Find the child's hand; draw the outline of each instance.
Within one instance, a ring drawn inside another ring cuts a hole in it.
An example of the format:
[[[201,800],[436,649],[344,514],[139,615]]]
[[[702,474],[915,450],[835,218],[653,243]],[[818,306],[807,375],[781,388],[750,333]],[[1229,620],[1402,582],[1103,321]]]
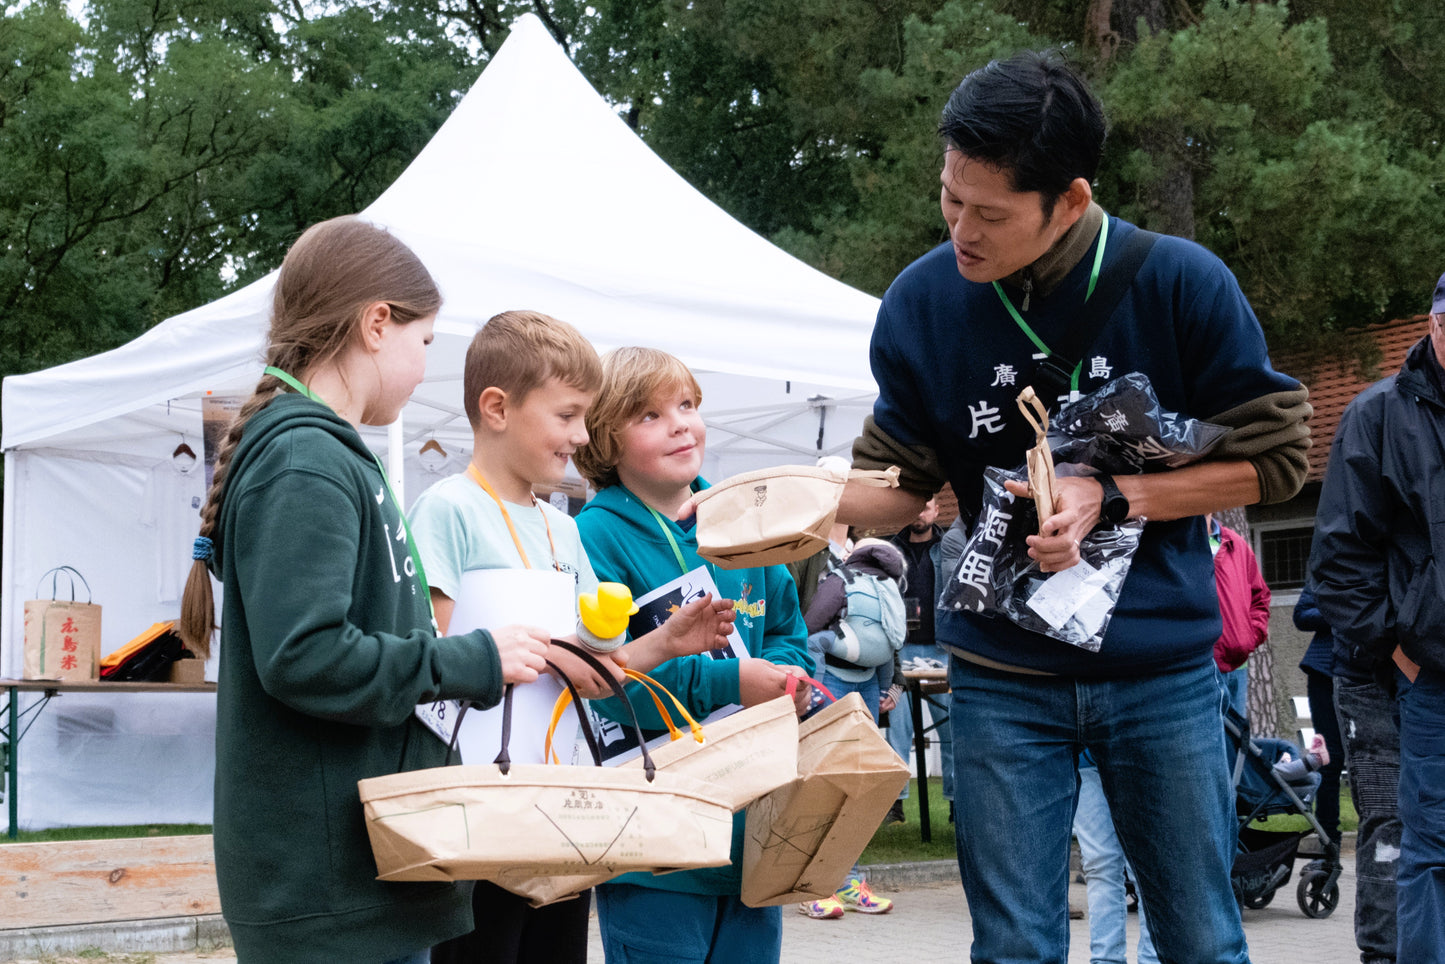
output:
[[[580,696],[586,699],[598,699],[612,696],[613,692],[606,680],[578,656],[560,647],[549,645],[545,658],[554,665],[572,681]],[[626,665],[626,657],[621,650],[612,655],[592,654],[618,683],[626,680],[621,668]],[[567,637],[567,641],[576,643],[575,637]],[[548,668],[554,678],[558,674]]]
[[[709,594],[683,606],[660,626],[616,651],[615,656],[626,652],[625,665],[645,673],[676,657],[696,655],[725,647],[736,615],[732,601],[714,598]]]
[[[718,599],[708,594],[686,604],[668,618],[662,626],[669,657],[693,655],[726,647],[737,614],[732,600]]]
[[[500,659],[503,682],[508,683],[528,683],[536,680],[545,667],[545,655],[548,649],[550,634],[539,628],[530,626],[510,625],[492,631],[491,635]]]
[[[796,714],[800,717],[807,712],[811,704],[812,690],[811,684],[804,679],[808,675],[802,667],[794,665],[785,665],[780,668],[789,676],[797,678],[797,684],[793,696],[793,700]]]
[[[790,674],[786,669],[761,658],[747,658],[739,661],[739,679],[740,701],[744,706],[754,706],[786,694],[787,681]]]

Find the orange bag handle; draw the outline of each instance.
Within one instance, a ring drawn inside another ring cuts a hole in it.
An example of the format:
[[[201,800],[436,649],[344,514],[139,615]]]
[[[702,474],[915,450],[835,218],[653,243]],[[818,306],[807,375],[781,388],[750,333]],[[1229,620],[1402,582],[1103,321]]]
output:
[[[689,712],[676,696],[660,683],[648,675],[629,669],[624,669],[624,674],[627,678],[639,683],[652,699],[673,740],[681,739],[683,734],[674,722],[663,701],[663,695],[671,702],[689,728],[695,741],[700,744],[705,742],[703,727]],[[564,690],[555,701],[544,743],[544,758],[555,764],[560,763],[553,746],[556,729],[565,710],[573,701],[571,692]]]

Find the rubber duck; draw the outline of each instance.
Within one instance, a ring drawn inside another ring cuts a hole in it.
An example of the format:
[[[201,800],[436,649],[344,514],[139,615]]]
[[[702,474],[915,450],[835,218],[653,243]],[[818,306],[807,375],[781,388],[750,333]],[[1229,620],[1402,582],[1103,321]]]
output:
[[[589,650],[606,653],[614,651],[624,643],[628,624],[628,618],[639,610],[628,587],[619,583],[605,582],[599,584],[595,593],[584,593],[579,596],[578,603],[580,617],[577,629],[578,638]]]

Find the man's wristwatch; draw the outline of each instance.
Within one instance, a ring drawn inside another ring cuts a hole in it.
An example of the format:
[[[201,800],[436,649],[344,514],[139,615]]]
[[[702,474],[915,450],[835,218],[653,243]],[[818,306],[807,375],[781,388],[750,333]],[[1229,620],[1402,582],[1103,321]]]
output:
[[[1100,521],[1111,526],[1116,526],[1128,518],[1130,514],[1130,502],[1121,492],[1111,475],[1102,473],[1094,477],[1103,489],[1103,497],[1100,513]]]

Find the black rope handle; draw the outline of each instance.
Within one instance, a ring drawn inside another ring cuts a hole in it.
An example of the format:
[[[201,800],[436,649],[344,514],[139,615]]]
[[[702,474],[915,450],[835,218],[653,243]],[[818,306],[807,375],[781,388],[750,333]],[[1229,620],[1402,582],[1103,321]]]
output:
[[[646,777],[650,783],[654,778],[656,769],[646,745],[646,739],[636,711],[622,686],[592,654],[563,640],[552,639],[551,643],[579,657],[606,680],[613,692],[627,707],[632,718],[632,725],[641,749]],[[571,694],[578,711],[579,722],[595,764],[602,766],[600,745],[587,720],[583,702],[572,680],[553,662],[547,660],[546,664],[556,673]],[[514,683],[505,685],[502,704],[501,747],[493,763],[498,766],[503,776],[509,772],[511,764],[509,748],[510,742]],[[456,751],[462,721],[474,702],[466,699],[461,704],[448,748],[448,764]]]
[[[40,578],[36,592],[36,599],[40,598],[41,587],[46,576],[52,576],[52,600],[57,600],[59,574],[63,572],[69,576],[70,584],[71,602],[75,602],[75,579],[79,579],[87,593],[87,604],[93,604],[93,595],[88,583],[78,570],[70,566],[58,566],[46,571]]]
[[[656,768],[646,744],[646,738],[641,726],[637,712],[621,683],[598,661],[594,655],[584,649],[563,640],[553,639],[552,644],[578,657],[591,668],[606,680],[613,692],[627,708],[631,717],[632,725],[642,756],[644,769],[648,782],[653,782]],[[584,728],[590,729],[584,718],[581,722]],[[579,720],[584,715],[579,708]]]

